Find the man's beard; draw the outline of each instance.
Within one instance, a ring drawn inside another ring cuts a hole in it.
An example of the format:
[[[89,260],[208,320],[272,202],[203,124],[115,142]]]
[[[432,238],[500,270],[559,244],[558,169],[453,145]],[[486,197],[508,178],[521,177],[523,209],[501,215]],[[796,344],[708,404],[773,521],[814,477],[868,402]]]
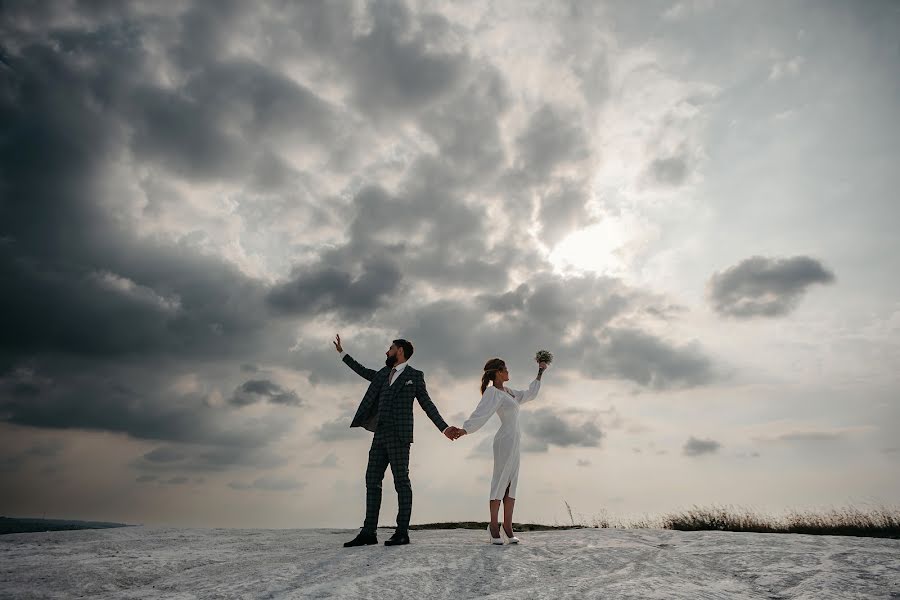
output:
[[[393,367],[397,362],[397,357],[398,356],[395,355],[391,356],[387,356],[385,362],[386,366],[389,367]]]

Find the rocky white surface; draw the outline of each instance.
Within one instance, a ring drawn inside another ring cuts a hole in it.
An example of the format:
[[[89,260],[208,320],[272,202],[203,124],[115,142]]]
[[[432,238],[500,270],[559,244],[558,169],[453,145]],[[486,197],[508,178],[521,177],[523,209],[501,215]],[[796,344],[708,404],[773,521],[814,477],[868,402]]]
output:
[[[357,531],[134,528],[0,535],[0,598],[357,598],[483,598],[502,599],[614,598],[618,599],[787,598],[900,598],[900,541],[866,538],[718,532],[678,532],[663,530],[583,530],[525,533],[519,546],[490,546],[486,534],[471,530],[413,531],[410,546],[388,548],[383,545],[344,549],[341,544],[354,536]],[[379,540],[386,539],[391,531],[379,530]]]

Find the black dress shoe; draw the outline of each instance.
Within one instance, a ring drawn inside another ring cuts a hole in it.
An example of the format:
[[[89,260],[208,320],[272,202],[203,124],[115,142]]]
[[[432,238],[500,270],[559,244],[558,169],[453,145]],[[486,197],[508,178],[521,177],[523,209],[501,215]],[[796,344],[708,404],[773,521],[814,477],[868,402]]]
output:
[[[409,535],[405,532],[395,532],[392,537],[385,541],[384,544],[386,546],[405,545],[410,543]]]
[[[378,543],[376,535],[372,533],[360,532],[354,539],[348,542],[344,543],[344,547],[352,547],[377,544]]]

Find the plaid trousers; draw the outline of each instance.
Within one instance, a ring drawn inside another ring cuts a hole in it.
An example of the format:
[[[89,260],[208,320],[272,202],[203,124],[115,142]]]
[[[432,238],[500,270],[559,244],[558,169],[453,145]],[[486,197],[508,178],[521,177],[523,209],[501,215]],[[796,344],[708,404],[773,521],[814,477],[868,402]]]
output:
[[[382,497],[382,483],[387,466],[390,464],[398,499],[397,531],[407,532],[411,516],[412,500],[412,491],[409,473],[410,444],[399,441],[393,434],[381,437],[376,435],[369,452],[368,464],[365,477],[366,487],[366,515],[362,531],[374,534],[376,532]]]

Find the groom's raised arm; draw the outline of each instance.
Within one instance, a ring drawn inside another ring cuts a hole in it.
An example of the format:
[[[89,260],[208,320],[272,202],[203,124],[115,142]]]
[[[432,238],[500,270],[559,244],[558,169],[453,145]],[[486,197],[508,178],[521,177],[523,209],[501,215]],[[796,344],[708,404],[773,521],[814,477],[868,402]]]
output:
[[[356,361],[348,354],[344,354],[342,360],[346,364],[355,372],[369,381],[372,381],[377,373],[377,371],[365,367]]]
[[[416,398],[421,407],[426,414],[441,432],[445,432],[449,426],[442,418],[437,408],[429,396],[423,374],[417,382],[416,394]]]
[[[347,354],[343,350],[340,337],[338,334],[333,342],[337,352],[342,356],[342,361],[350,367],[355,372],[369,381],[372,381],[377,373],[376,371],[365,367],[353,359]]]

